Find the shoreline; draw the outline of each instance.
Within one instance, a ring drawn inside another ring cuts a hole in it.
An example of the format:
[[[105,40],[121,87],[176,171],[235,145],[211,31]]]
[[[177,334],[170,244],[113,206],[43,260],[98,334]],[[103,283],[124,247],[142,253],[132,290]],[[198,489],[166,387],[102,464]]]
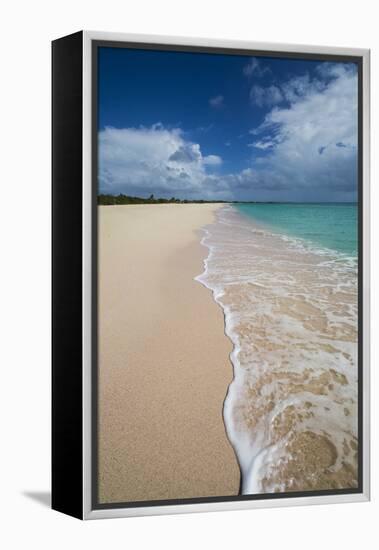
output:
[[[356,304],[355,279],[348,262],[325,262],[325,255],[296,245],[293,239],[282,240],[281,235],[265,231],[243,215],[231,210],[222,210],[216,214],[227,224],[212,225],[203,240],[209,251],[205,272],[197,279],[213,292],[214,298],[224,311],[225,331],[234,347],[230,357],[234,373],[225,401],[224,418],[228,437],[235,450],[241,471],[241,494],[247,494],[357,487],[356,377]],[[269,268],[275,262],[275,271]]]
[[[99,500],[103,503],[238,495],[240,481],[240,469],[223,420],[224,401],[233,376],[233,366],[229,357],[233,346],[225,332],[224,313],[208,289],[196,279],[204,270],[207,248],[200,241],[200,229],[213,221],[215,211],[223,205],[208,204],[127,205],[99,207]]]

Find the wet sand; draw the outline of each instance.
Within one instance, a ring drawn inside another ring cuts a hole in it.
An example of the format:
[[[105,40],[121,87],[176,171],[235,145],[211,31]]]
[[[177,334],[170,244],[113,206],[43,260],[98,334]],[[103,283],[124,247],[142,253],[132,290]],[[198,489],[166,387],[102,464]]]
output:
[[[224,417],[230,439],[238,456],[243,476],[241,490],[243,494],[340,489],[355,489],[358,485],[358,434],[357,279],[355,258],[304,244],[285,235],[275,234],[230,207],[216,212],[220,222],[210,226],[204,242],[213,251],[207,266],[207,273],[200,278],[207,286],[215,290],[217,300],[225,310],[226,332],[235,345],[233,356],[235,377],[229,388]]]
[[[223,401],[233,374],[229,356],[233,345],[225,335],[223,312],[213,299],[211,292],[193,278],[203,272],[203,260],[207,255],[207,249],[200,244],[200,228],[213,220],[217,205],[172,205],[157,205],[103,206],[99,207],[99,437],[99,499],[101,503],[173,499],[236,495],[239,489],[240,473],[234,452],[227,438],[222,416]]]

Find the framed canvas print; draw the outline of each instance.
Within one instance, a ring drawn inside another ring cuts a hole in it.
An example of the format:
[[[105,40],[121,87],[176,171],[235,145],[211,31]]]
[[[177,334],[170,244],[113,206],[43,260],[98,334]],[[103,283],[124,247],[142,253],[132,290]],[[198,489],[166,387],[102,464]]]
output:
[[[79,32],[53,41],[53,401],[52,490],[53,508],[82,519],[368,500],[369,494],[369,50]]]

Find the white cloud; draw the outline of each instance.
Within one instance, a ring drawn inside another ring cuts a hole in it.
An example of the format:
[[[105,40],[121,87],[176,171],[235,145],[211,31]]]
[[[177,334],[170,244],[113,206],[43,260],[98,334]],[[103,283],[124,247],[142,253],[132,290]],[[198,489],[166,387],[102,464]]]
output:
[[[161,123],[148,128],[107,128],[99,132],[99,176],[101,192],[134,194],[140,196],[154,195],[164,197],[225,199],[262,200],[356,200],[357,153],[357,75],[352,65],[335,65],[327,63],[319,66],[313,79],[308,76],[294,78],[275,86],[285,99],[283,103],[271,104],[262,124],[249,132],[253,137],[249,147],[254,151],[249,168],[229,174],[217,173],[222,163],[221,157],[215,154],[204,155],[199,144],[189,141],[180,128],[167,129]],[[270,97],[275,98],[276,91]]]
[[[250,77],[254,75],[258,77],[260,77],[267,73],[271,72],[268,66],[262,65],[261,61],[256,58],[257,57],[252,57],[247,64],[243,67],[243,72],[245,76]]]
[[[281,91],[277,86],[273,85],[267,87],[263,87],[258,85],[253,85],[250,91],[250,98],[251,102],[261,107],[267,106],[270,107],[274,105],[278,104],[283,101],[283,95]]]
[[[248,144],[248,147],[252,147],[263,150],[269,149],[274,147],[276,142],[270,139],[265,139],[263,140],[259,140],[253,143]]]
[[[270,174],[281,174],[284,178],[283,182],[302,193],[323,189],[332,193],[354,192],[356,188],[357,128],[357,76],[353,65],[329,64],[319,65],[318,72],[319,77],[312,80],[308,75],[294,78],[281,86],[282,93],[288,102],[286,107],[275,106],[266,116],[260,127],[254,129],[251,133],[261,137],[250,145],[258,149],[267,149],[272,152],[257,161],[255,165],[263,178]]]
[[[218,165],[222,164],[222,158],[216,155],[209,155],[205,157],[203,157],[203,163],[206,165]]]
[[[224,96],[221,95],[217,95],[209,99],[209,104],[214,108],[221,108],[223,105],[224,107]]]
[[[182,197],[198,196],[203,197],[207,195],[207,184],[210,190],[215,191],[215,183],[212,179],[212,172],[207,172],[208,167],[211,169],[220,165],[223,160],[217,155],[203,156],[199,144],[190,142],[185,139],[181,130],[177,128],[167,129],[160,124],[156,124],[149,128],[126,128],[120,129],[108,127],[99,132],[99,179],[100,191],[104,193],[118,193],[123,192],[127,194],[144,195],[152,192],[157,195],[166,196],[175,192]]]

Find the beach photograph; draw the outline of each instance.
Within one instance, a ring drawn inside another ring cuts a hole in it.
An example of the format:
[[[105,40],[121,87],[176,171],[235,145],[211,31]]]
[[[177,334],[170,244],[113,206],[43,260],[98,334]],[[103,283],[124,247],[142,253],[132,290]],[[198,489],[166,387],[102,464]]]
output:
[[[296,55],[291,57],[198,51],[99,46],[97,64],[97,393],[96,492],[99,505],[234,498],[279,493],[285,495],[358,490],[359,484],[359,259],[358,72],[356,62]]]

